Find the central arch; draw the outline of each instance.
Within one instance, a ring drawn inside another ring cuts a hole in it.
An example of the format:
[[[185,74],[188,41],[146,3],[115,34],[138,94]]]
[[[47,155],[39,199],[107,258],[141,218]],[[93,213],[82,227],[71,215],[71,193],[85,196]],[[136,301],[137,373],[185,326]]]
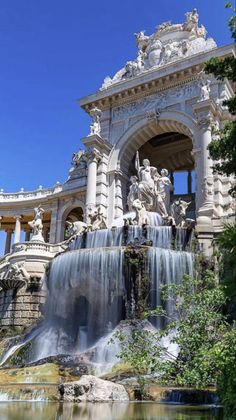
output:
[[[137,122],[132,125],[120,138],[114,146],[111,152],[108,164],[108,172],[116,170],[120,168],[125,169],[129,164],[137,150],[150,139],[159,134],[170,132],[176,132],[181,133],[189,137],[192,141],[193,148],[197,148],[197,140],[198,127],[195,119],[185,113],[178,111],[163,111],[158,119],[148,120],[146,115]]]
[[[189,115],[180,111],[167,110],[162,112],[159,118],[148,119],[146,115],[138,121],[136,122],[122,135],[114,146],[111,152],[108,164],[108,174],[116,174],[118,169],[123,175],[123,180],[121,180],[121,191],[120,196],[125,198],[127,191],[127,186],[131,163],[137,150],[139,150],[152,139],[162,134],[169,133],[181,134],[186,138],[188,138],[190,149],[197,149],[198,145],[198,133],[199,131],[197,123],[195,119]],[[121,204],[122,198],[120,198],[120,204],[117,204],[117,188],[114,182],[114,176],[112,182],[112,177],[109,184],[110,207],[109,211],[110,215],[110,223],[113,217],[118,214],[115,208],[119,207],[121,212],[121,208],[125,209],[123,204]],[[194,166],[194,161],[192,156],[191,158]],[[144,156],[148,158],[152,156]]]

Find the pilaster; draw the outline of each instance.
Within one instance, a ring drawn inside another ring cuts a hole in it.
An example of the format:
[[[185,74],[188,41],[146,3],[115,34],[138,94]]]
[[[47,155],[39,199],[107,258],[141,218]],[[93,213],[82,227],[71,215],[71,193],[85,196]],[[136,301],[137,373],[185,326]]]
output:
[[[212,100],[208,99],[196,103],[193,107],[197,119],[199,130],[199,136],[198,141],[199,149],[193,151],[195,158],[195,166],[197,178],[196,205],[197,203],[197,230],[201,232],[212,232],[212,219],[214,212],[214,187],[212,167],[213,163],[210,157],[208,147],[212,139],[212,129],[216,116],[217,110],[215,105]]]

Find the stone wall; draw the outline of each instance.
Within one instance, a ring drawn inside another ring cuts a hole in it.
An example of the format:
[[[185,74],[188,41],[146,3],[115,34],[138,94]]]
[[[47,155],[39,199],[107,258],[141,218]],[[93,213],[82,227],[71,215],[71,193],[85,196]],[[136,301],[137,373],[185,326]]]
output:
[[[15,289],[1,290],[0,295],[0,326],[24,327],[33,324],[40,318],[41,314],[42,305],[44,304],[46,296],[46,292],[41,288],[37,290],[26,286],[20,289]]]

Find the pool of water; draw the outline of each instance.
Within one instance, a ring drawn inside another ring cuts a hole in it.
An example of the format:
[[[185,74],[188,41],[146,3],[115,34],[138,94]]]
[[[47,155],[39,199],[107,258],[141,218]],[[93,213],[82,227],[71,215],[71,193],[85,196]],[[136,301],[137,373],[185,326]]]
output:
[[[93,404],[85,403],[78,404],[68,403],[36,402],[0,402],[0,419],[3,420],[153,420],[157,419],[166,420],[184,420],[193,419],[198,420],[223,419],[222,414],[218,409],[206,406],[198,406],[170,405],[147,402],[119,403],[97,403]]]

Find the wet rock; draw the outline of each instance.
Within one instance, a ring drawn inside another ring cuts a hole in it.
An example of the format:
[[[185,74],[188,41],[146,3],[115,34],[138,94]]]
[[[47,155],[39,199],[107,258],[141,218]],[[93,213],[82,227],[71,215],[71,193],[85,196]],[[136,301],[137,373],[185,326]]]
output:
[[[91,375],[83,375],[79,381],[72,382],[63,384],[59,386],[59,390],[61,397],[64,401],[79,402],[85,401],[90,402],[109,402],[113,401],[120,402],[129,401],[128,394],[123,385],[116,384],[112,382],[103,380]]]
[[[83,375],[93,374],[94,373],[94,369],[92,363],[88,362],[85,358],[80,355],[66,355],[60,354],[62,355],[51,356],[38,360],[27,365],[30,366],[38,366],[47,363],[52,363],[57,364],[61,368],[65,368],[67,371],[71,376],[80,377]]]
[[[53,383],[55,384],[60,383],[61,377],[60,378],[59,368],[57,364],[48,363],[47,364],[36,366],[20,368],[7,368],[9,369],[1,368],[0,371],[0,385],[3,384],[5,385],[10,384],[14,384],[21,383],[19,384],[30,383],[38,384],[45,383]],[[1,385],[0,388],[1,391]]]

